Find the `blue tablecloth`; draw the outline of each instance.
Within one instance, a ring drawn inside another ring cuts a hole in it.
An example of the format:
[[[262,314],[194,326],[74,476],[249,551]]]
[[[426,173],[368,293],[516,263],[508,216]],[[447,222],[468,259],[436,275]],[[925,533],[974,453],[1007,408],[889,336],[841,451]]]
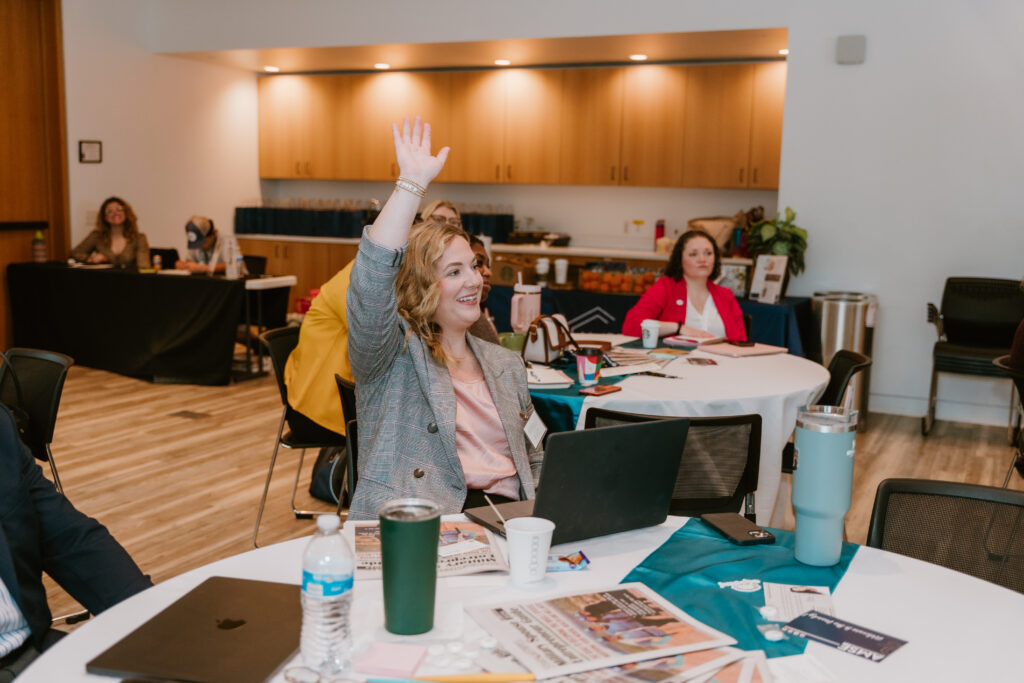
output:
[[[698,519],[691,519],[623,579],[623,583],[640,581],[695,618],[736,638],[740,649],[764,650],[769,658],[802,653],[806,646],[806,640],[789,635],[785,640],[773,642],[765,639],[756,626],[768,623],[757,610],[765,604],[763,591],[742,592],[718,583],[749,579],[794,585],[827,586],[833,591],[845,573],[858,548],[856,544],[844,543],[839,563],[833,567],[814,567],[797,562],[793,554],[795,535],[788,531],[770,529],[776,538],[776,544],[743,546],[732,544]]]
[[[811,357],[814,348],[811,318],[810,299],[805,297],[783,297],[779,304],[765,304],[745,299],[738,300],[742,311],[752,316],[752,341],[788,348],[791,354],[803,357]],[[559,290],[543,289],[540,309],[544,314],[561,313],[565,315],[573,331],[586,332],[621,332],[623,319],[628,311],[639,300],[638,296],[601,293],[572,290]],[[510,331],[510,303],[513,292],[511,287],[494,286],[486,303],[499,331]]]

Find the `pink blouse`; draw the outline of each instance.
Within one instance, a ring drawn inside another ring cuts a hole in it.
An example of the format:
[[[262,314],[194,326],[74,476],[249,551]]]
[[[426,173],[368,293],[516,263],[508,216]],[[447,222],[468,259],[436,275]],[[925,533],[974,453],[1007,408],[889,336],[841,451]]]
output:
[[[520,483],[501,421],[485,380],[463,380],[451,375],[457,405],[456,416],[456,450],[464,471],[467,488],[478,489],[515,500],[519,499]]]

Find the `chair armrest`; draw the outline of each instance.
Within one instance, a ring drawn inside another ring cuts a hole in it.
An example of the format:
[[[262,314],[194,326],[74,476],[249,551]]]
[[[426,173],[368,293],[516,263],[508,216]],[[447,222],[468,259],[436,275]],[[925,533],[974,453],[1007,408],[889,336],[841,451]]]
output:
[[[943,316],[935,305],[934,303],[929,302],[927,305],[927,322],[935,325],[939,341],[946,341],[943,326]]]

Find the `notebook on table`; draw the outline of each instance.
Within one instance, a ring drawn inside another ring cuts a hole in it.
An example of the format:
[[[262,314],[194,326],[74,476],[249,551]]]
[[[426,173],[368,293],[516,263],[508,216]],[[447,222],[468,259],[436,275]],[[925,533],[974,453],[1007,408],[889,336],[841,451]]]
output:
[[[213,683],[244,683],[267,680],[298,651],[301,622],[300,587],[295,585],[212,576],[87,664],[87,673],[145,680],[203,681]]]
[[[751,346],[739,346],[728,343],[719,343],[712,345],[702,345],[701,350],[706,352],[729,357],[741,357],[783,354],[788,353],[788,348],[759,343],[756,343]]]
[[[687,419],[668,419],[617,426],[555,433],[548,438],[539,488],[535,500],[511,502],[496,506],[504,519],[529,516],[542,517],[555,523],[552,543],[557,544],[616,533],[661,524],[667,517],[689,425]],[[465,515],[501,535],[505,534],[504,523],[489,506],[466,509]]]

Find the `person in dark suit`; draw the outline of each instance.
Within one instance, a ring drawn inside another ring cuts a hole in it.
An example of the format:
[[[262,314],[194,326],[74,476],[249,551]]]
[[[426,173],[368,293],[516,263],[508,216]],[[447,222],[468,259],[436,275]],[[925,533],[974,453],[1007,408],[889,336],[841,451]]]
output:
[[[13,414],[0,404],[0,683],[11,680],[36,656],[59,639],[61,633],[50,630],[51,616],[42,579],[44,571],[95,615],[152,585],[125,550],[100,523],[78,511],[43,475],[26,445],[20,441]]]

